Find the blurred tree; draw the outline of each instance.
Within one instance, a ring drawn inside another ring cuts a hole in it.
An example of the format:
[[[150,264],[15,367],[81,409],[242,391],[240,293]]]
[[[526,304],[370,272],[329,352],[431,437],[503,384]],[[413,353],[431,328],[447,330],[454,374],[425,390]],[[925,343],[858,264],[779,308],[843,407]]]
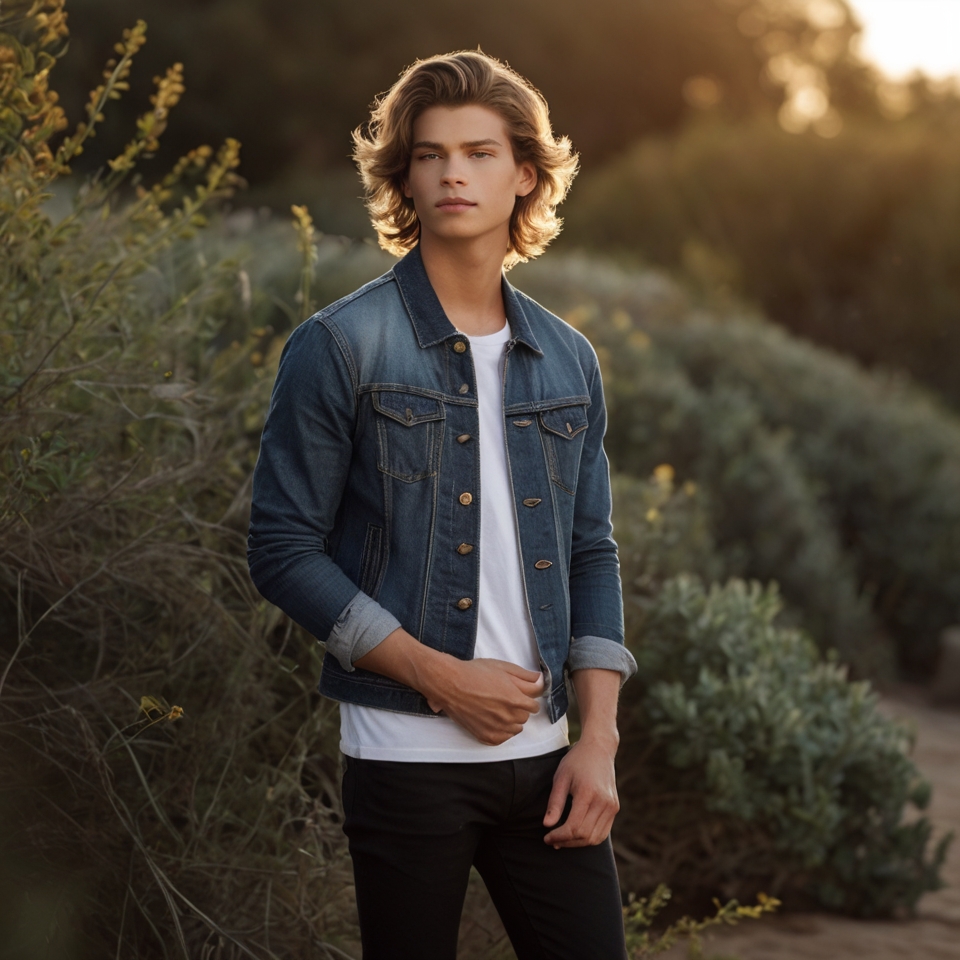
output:
[[[796,137],[769,121],[691,124],[680,136],[647,138],[584,180],[567,205],[564,240],[599,249],[625,249],[686,273],[711,296],[733,294],[755,301],[767,315],[803,336],[854,355],[866,364],[903,368],[956,403],[960,402],[956,363],[960,345],[960,195],[956,173],[960,159],[960,106],[943,101],[901,120],[848,121],[841,136],[828,140],[809,132]]]

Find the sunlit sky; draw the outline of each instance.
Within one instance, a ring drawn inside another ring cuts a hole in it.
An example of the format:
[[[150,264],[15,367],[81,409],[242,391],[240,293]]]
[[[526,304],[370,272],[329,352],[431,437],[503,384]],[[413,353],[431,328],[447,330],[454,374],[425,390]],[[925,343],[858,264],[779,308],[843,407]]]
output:
[[[960,74],[960,0],[847,0],[865,27],[861,50],[863,56],[875,63],[892,78],[901,78],[917,69],[934,78]]]

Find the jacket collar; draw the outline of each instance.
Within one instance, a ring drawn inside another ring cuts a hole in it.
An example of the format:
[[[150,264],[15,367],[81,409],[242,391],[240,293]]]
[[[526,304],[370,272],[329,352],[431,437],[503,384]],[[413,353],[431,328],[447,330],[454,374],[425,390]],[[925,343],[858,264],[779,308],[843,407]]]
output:
[[[395,277],[421,348],[432,346],[457,335],[457,330],[447,317],[427,275],[418,244],[405,255],[393,268],[392,272]],[[502,294],[513,338],[542,356],[542,351],[534,335],[517,291],[502,274]]]

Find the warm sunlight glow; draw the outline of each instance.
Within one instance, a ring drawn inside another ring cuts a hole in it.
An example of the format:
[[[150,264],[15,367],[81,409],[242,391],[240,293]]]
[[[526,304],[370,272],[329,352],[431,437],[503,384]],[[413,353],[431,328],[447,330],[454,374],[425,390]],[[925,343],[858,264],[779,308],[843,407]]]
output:
[[[891,78],[902,78],[919,69],[934,79],[960,74],[960,0],[847,0],[864,27],[861,51],[864,58],[874,62]]]

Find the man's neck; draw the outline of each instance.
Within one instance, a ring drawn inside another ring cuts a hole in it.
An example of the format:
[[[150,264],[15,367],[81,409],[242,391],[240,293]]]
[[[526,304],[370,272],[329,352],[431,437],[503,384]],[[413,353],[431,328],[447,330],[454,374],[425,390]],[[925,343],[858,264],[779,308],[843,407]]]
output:
[[[431,284],[448,318],[454,326],[468,335],[481,336],[495,333],[503,328],[505,315],[501,286],[502,268],[505,250],[501,237],[472,238],[461,243],[452,243],[425,233],[420,237],[420,250],[425,269]]]

